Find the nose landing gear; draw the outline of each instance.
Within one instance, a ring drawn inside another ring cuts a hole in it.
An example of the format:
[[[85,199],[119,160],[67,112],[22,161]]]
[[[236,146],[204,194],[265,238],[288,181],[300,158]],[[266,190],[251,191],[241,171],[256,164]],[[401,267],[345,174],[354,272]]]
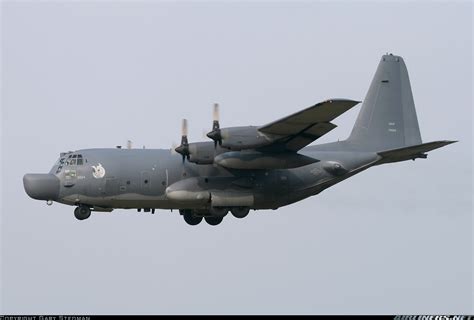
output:
[[[82,206],[78,206],[74,211],[74,214],[77,219],[80,220],[84,220],[90,217],[91,213],[91,211],[89,207],[81,205]]]

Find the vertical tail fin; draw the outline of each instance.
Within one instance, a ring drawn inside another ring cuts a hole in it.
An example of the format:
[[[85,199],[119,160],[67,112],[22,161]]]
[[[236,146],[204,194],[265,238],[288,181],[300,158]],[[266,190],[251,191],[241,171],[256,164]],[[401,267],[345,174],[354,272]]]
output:
[[[409,79],[407,69],[403,60],[401,57],[390,54],[382,57],[368,91],[353,129],[347,141],[355,144],[362,149],[369,151],[380,151],[421,144],[422,142],[413,98]]]

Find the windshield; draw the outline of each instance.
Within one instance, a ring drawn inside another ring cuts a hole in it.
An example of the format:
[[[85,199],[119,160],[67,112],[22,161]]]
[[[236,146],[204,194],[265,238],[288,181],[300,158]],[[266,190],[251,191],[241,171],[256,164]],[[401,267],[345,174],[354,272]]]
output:
[[[72,167],[80,166],[84,165],[87,161],[88,160],[84,158],[82,154],[72,154],[68,154],[62,155],[56,162],[51,170],[51,172],[55,172],[55,174],[56,174],[60,173],[65,166],[69,167],[74,166]]]
[[[53,167],[54,170],[54,167],[58,167],[57,168],[55,173],[57,174],[60,173],[65,163],[66,158],[64,157],[60,157],[56,162],[54,166]]]

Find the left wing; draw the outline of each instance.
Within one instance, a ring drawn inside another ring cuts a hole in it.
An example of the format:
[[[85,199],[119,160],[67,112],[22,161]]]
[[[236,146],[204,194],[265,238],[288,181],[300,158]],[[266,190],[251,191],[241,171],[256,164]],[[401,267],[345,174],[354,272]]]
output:
[[[337,126],[329,122],[356,105],[361,102],[352,100],[340,99],[333,99],[322,102],[303,110],[258,128],[258,131],[270,135],[281,136],[281,138],[277,139],[276,143],[283,145],[285,149],[292,151],[297,151],[319,138],[333,129]]]

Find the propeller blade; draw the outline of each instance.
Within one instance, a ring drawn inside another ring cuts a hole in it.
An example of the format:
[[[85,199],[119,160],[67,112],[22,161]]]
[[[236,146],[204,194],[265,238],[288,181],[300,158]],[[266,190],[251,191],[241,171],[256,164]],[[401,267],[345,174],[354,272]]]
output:
[[[187,136],[188,134],[188,126],[187,119],[183,119],[182,122],[182,136]]]
[[[213,121],[217,121],[218,123],[219,119],[219,105],[218,103],[214,103],[213,114]]]

